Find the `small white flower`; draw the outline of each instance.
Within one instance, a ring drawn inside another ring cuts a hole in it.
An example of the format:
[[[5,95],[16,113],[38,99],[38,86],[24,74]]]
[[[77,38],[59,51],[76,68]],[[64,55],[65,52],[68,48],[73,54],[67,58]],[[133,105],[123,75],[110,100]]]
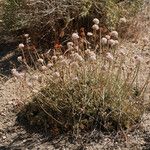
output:
[[[40,57],[37,61],[40,63],[44,63],[44,60],[41,58]]]
[[[112,31],[110,34],[111,37],[118,39],[118,32],[116,31]]]
[[[53,55],[51,59],[55,61],[59,58],[55,55],[54,56]]]
[[[115,45],[118,45],[119,43],[119,41],[117,40],[115,40]]]
[[[111,47],[115,46],[116,43],[115,40],[111,39],[107,41],[109,42],[108,43]]]
[[[94,24],[97,24],[98,25],[100,21],[98,20],[100,19],[94,18],[93,20]]]
[[[14,76],[18,78],[23,78],[25,75],[25,73],[19,73],[16,69],[12,69],[11,72],[13,75]]]
[[[29,36],[29,34],[24,34],[24,37],[28,38]]]
[[[96,54],[95,56],[93,55],[89,57],[89,61],[93,61],[91,62],[96,61]]]
[[[109,36],[111,35],[107,35],[105,36],[107,40],[110,40],[111,37]]]
[[[99,30],[99,26],[96,24],[95,23],[92,27],[93,30]]]
[[[75,40],[79,39],[79,37],[78,33],[73,33],[72,35],[72,39]]]
[[[50,68],[54,65],[52,63],[48,63],[47,66],[49,68]]]
[[[127,21],[125,17],[121,18],[120,17],[119,23],[123,24],[121,23],[125,24]]]
[[[101,40],[101,44],[104,45],[108,44],[107,43],[107,38],[104,38],[104,36]]]
[[[19,46],[20,49],[23,49],[25,47],[23,43],[20,43]]]
[[[93,33],[91,32],[87,32],[87,36],[93,36]]]
[[[108,52],[107,54],[106,52],[106,58],[110,61],[114,60],[114,58],[112,54]]]
[[[16,59],[20,62],[22,62],[23,61],[22,56],[20,56]]]
[[[74,46],[73,42],[68,42],[67,45],[68,49],[73,48],[73,44]]]

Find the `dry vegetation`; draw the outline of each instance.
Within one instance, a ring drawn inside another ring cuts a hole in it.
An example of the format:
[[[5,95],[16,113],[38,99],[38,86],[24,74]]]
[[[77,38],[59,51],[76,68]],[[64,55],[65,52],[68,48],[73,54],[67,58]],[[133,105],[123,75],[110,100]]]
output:
[[[131,2],[126,0],[122,1],[112,0],[105,1],[101,0],[63,1],[56,0],[32,1],[19,1],[6,1],[3,5],[2,9],[5,13],[2,17],[2,27],[1,31],[2,35],[17,34],[24,33],[18,38],[22,41],[14,52],[16,58],[14,63],[12,63],[11,73],[14,77],[9,81],[16,85],[12,88],[20,92],[14,93],[16,101],[11,103],[19,110],[17,121],[24,125],[28,125],[55,136],[68,132],[77,138],[90,131],[100,131],[110,133],[115,132],[119,132],[123,133],[123,138],[127,138],[125,132],[140,125],[143,115],[147,109],[148,104],[145,100],[145,96],[150,82],[150,67],[149,59],[142,59],[149,57],[149,51],[145,52],[149,44],[149,36],[141,37],[145,34],[140,34],[142,26],[137,32],[133,28],[130,21],[125,18],[134,17],[130,14],[135,14],[142,4],[141,0]],[[140,37],[140,51],[137,53],[129,49],[123,43],[123,37],[134,37],[136,43]],[[4,84],[7,79],[4,75],[0,75],[0,84]],[[144,67],[145,72],[144,79],[142,73]]]

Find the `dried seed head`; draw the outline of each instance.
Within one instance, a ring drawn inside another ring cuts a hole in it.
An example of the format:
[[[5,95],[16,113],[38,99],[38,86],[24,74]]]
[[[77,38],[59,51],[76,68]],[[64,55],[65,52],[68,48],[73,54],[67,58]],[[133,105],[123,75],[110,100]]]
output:
[[[23,43],[20,43],[19,46],[20,49],[23,49],[25,47]]]
[[[51,59],[54,61],[55,61],[59,58],[55,55],[54,56],[53,55]]]
[[[111,37],[109,36],[111,35],[107,35],[105,36],[107,40],[110,40]]]
[[[67,45],[68,49],[72,48],[74,44],[72,43],[74,42],[68,42]]]
[[[115,40],[115,45],[119,45],[119,41],[117,40]]]
[[[75,40],[79,39],[79,37],[78,33],[73,33],[72,35],[72,39]]]
[[[111,47],[115,46],[116,42],[115,44],[115,40],[111,39],[107,41],[109,42],[108,43]]]
[[[37,61],[40,63],[44,63],[44,60],[41,58],[40,57]]]
[[[29,34],[24,34],[24,37],[27,38],[29,37]]]
[[[93,36],[93,33],[91,32],[87,32],[87,36]]]
[[[104,36],[101,40],[101,44],[104,45],[108,44],[107,43],[107,38],[104,38]]]
[[[94,18],[93,20],[94,24],[97,24],[98,25],[100,21],[98,20],[100,19]]]
[[[92,27],[93,30],[99,30],[99,26],[96,24],[95,23]]]
[[[118,39],[118,32],[116,31],[112,31],[110,34],[111,37]]]
[[[20,56],[16,59],[20,62],[22,62],[23,61],[22,56]]]
[[[52,63],[48,63],[47,66],[49,68],[53,67],[53,64]]]

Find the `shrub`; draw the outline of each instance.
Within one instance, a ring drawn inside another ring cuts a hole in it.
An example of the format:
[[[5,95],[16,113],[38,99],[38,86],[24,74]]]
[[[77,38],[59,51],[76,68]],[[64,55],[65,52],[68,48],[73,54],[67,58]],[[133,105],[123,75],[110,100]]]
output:
[[[52,132],[61,133],[65,131],[73,131],[73,133],[78,135],[79,133],[95,129],[100,129],[104,131],[110,131],[122,129],[128,129],[139,122],[144,111],[143,94],[149,82],[149,77],[141,87],[138,86],[138,80],[141,63],[143,63],[140,56],[129,57],[125,48],[123,49],[117,50],[118,40],[117,41],[118,35],[117,31],[113,31],[108,35],[102,38],[97,19],[92,20],[96,24],[92,27],[94,31],[87,36],[85,32],[80,35],[77,33],[73,33],[69,43],[67,43],[68,49],[63,53],[61,50],[62,46],[58,45],[55,47],[53,56],[47,54],[48,63],[44,57],[37,60],[37,66],[43,74],[43,78],[44,82],[40,82],[42,89],[38,92],[32,83],[33,75],[29,81],[31,82],[29,85],[33,93],[33,101],[27,105],[20,114],[25,118],[30,125],[34,126],[36,125]],[[18,73],[15,69],[11,72],[18,78],[26,78],[25,74]],[[21,59],[22,63],[29,64],[23,59]],[[24,45],[19,47],[24,51]]]
[[[61,30],[65,30],[66,34],[68,34],[67,29],[75,30],[83,27],[90,28],[92,19],[94,17],[100,18],[101,24],[109,28],[115,28],[119,18],[126,15],[140,6],[139,0],[138,1],[132,1],[132,6],[131,3],[125,0],[122,2],[114,0],[109,0],[105,1],[101,0],[78,0],[72,1],[68,0],[62,1],[57,0],[31,1],[6,0],[4,4],[4,14],[3,18],[4,26],[3,26],[5,31],[21,31],[31,33],[34,38],[35,42],[38,44],[41,42],[40,46],[42,47],[44,44],[51,45],[56,38],[60,34]],[[48,46],[46,48],[50,48]]]

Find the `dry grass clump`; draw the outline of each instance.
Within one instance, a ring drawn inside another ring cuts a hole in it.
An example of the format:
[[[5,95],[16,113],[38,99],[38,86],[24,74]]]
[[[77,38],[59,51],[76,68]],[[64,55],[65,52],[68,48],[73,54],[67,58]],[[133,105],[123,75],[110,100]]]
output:
[[[109,35],[101,36],[101,29],[99,26],[99,21],[96,17],[93,21],[92,32],[87,33],[82,30],[82,34],[77,33],[73,33],[65,51],[62,51],[62,47],[58,44],[53,50],[53,56],[47,53],[46,57],[41,57],[35,49],[35,59],[34,63],[39,74],[30,75],[28,80],[26,76],[26,73],[20,72],[15,69],[12,70],[12,74],[21,81],[28,86],[33,94],[33,101],[25,107],[20,114],[23,116],[30,125],[39,127],[51,131],[56,135],[65,131],[73,131],[73,133],[78,135],[78,133],[96,129],[100,129],[104,131],[111,131],[121,129],[127,129],[141,121],[141,117],[145,109],[144,107],[143,96],[146,89],[149,83],[149,75],[141,87],[138,82],[141,63],[144,63],[142,58],[139,54],[132,57],[129,56],[125,48],[117,49],[119,43],[118,38],[118,31],[111,31]],[[18,48],[22,50],[22,56],[18,57],[18,61],[27,66],[28,69],[31,69],[29,64],[24,54],[25,47],[29,45],[20,44]],[[39,82],[42,89],[38,91],[33,81]],[[29,38],[28,34],[27,38]]]

